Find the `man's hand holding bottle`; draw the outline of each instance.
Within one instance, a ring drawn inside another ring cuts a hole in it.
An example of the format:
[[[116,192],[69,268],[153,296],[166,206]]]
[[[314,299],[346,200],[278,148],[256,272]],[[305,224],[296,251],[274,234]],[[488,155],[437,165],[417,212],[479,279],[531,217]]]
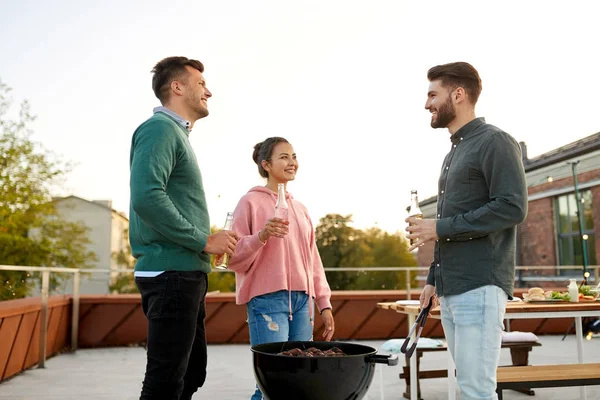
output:
[[[208,236],[207,242],[204,249],[204,253],[219,255],[228,254],[229,256],[233,256],[236,246],[238,240],[238,236],[235,232],[228,230],[223,230]]]

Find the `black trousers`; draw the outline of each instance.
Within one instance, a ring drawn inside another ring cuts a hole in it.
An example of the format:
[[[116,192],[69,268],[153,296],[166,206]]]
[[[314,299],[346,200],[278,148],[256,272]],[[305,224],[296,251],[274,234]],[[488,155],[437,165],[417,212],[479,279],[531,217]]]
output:
[[[204,383],[206,378],[207,356],[206,335],[204,321],[206,315],[205,300],[208,285],[207,274],[199,271],[193,272],[167,271],[156,277],[136,277],[135,280],[142,297],[142,307],[148,321],[147,364],[140,400],[190,400],[192,396]]]

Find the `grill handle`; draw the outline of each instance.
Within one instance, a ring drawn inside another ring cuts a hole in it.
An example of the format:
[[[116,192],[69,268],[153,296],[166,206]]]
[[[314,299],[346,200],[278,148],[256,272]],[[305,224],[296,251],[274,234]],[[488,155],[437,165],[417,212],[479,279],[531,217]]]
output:
[[[377,363],[386,364],[389,366],[393,366],[397,365],[399,361],[397,355],[387,355],[373,354],[375,355],[368,356],[367,359],[368,362],[372,362]]]

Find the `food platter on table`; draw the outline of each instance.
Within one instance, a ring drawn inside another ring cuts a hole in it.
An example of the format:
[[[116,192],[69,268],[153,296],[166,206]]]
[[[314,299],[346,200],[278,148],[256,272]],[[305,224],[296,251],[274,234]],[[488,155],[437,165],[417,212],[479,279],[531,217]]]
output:
[[[525,299],[522,301],[529,303],[564,303],[568,301],[561,299],[553,299],[535,300]]]
[[[544,291],[544,289],[540,287],[533,287],[528,289],[528,292],[522,295],[524,302],[533,303],[562,303],[570,301],[570,296],[568,292],[548,291]],[[598,300],[598,291],[582,285],[579,289],[579,295],[578,302],[594,302]]]

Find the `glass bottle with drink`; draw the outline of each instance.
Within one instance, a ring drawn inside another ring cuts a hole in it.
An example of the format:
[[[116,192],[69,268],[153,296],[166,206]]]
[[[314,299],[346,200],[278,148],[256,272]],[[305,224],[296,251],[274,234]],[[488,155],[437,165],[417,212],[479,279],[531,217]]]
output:
[[[285,185],[282,183],[278,183],[278,193],[277,200],[275,208],[275,217],[287,221],[289,213],[288,210],[288,205],[286,200],[285,191]]]
[[[229,260],[229,256],[226,252],[224,254],[217,257],[216,262],[215,268],[222,270],[226,270],[228,266]],[[228,211],[227,215],[223,230],[231,230],[232,228],[233,217],[233,213]]]
[[[415,217],[413,218],[423,219],[423,214],[419,206],[418,196],[417,194],[417,190],[411,190],[411,203],[408,211],[409,217]],[[413,239],[410,239],[410,244],[412,245],[419,239],[417,238]],[[411,226],[415,224],[411,223],[408,225]]]

